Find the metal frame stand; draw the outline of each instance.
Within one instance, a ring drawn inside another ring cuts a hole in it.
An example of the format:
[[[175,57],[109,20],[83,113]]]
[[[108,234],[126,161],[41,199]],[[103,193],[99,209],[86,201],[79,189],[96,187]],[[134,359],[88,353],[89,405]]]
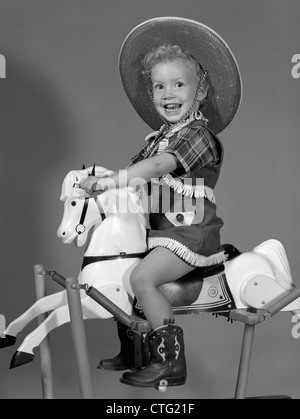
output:
[[[66,278],[66,287],[68,298],[68,302],[70,314],[71,325],[74,348],[75,352],[77,369],[82,399],[92,399],[93,397],[92,384],[87,344],[83,316],[80,294],[80,288],[76,278]]]
[[[122,310],[104,295],[96,289],[87,285],[79,285],[75,278],[70,278],[66,279],[55,271],[46,271],[42,265],[35,265],[35,274],[36,282],[40,281],[44,284],[45,276],[48,275],[67,290],[73,340],[78,374],[82,398],[92,398],[93,396],[87,346],[80,295],[80,290],[84,290],[91,298],[112,314],[112,316],[130,328],[135,332],[135,348],[137,356],[137,362],[136,366],[138,366],[141,359],[140,352],[141,338],[142,334],[150,332],[151,328],[149,323],[145,320],[135,316],[130,316]],[[247,310],[232,310],[224,314],[229,320],[236,321],[244,324],[244,329],[238,373],[235,392],[235,399],[245,399],[247,388],[255,330],[255,326],[259,324],[263,324],[268,316],[273,316],[294,301],[300,297],[300,288],[284,296],[281,300],[276,302],[266,310],[249,311]],[[41,356],[41,364],[44,398],[53,398],[52,383],[51,358],[50,353],[49,341],[45,339],[44,344],[40,346]],[[37,288],[37,298],[41,298],[45,293],[44,285],[39,285]],[[267,397],[256,397],[259,398],[290,398],[287,396],[269,396]]]
[[[42,265],[35,265],[34,269],[37,299],[42,298],[46,295],[45,280],[46,276],[50,276],[57,283],[65,288],[67,292],[72,334],[76,363],[81,395],[82,399],[93,399],[93,394],[87,343],[84,324],[84,319],[81,302],[80,293],[82,289],[95,301],[110,312],[116,319],[126,325],[134,331],[134,343],[136,354],[137,354],[135,367],[140,368],[142,360],[142,354],[141,347],[143,334],[150,332],[151,328],[147,321],[136,316],[130,316],[122,310],[104,295],[96,289],[87,285],[79,285],[77,279],[73,277],[66,278],[54,271],[46,271]],[[53,381],[51,356],[49,336],[40,344],[42,386],[44,399],[53,399]],[[39,317],[39,325],[48,315],[44,315]]]
[[[50,346],[50,340],[49,335],[40,343],[40,356],[41,368],[42,390],[44,399],[53,399],[53,383],[52,364]],[[36,294],[36,300],[40,299],[46,296],[46,273],[42,265],[35,265],[34,268],[35,288]],[[47,317],[47,313],[39,315],[37,320],[39,326]]]
[[[245,324],[244,329],[244,333],[242,343],[241,354],[238,374],[235,395],[235,399],[245,399],[249,373],[255,328],[256,325],[265,323],[266,319],[268,316],[272,317],[300,297],[300,289],[295,289],[295,290],[287,294],[282,298],[274,303],[264,310],[257,310],[256,312],[252,312],[245,310],[233,310],[229,312],[229,319],[238,321]],[[259,398],[291,398],[288,396],[270,396],[268,397],[256,397]]]
[[[252,349],[253,345],[255,326],[246,324],[244,328],[244,334],[242,344],[241,355],[238,375],[235,395],[235,399],[244,399],[246,396],[246,391],[247,385],[250,366]]]

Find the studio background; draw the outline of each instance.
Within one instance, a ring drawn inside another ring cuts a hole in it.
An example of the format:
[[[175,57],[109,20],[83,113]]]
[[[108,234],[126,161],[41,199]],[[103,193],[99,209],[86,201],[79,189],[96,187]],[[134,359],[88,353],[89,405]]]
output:
[[[62,181],[68,171],[97,163],[110,169],[123,168],[143,144],[144,137],[151,131],[134,111],[123,90],[118,72],[118,55],[122,42],[130,30],[142,21],[159,16],[180,16],[197,20],[211,27],[223,37],[233,50],[240,67],[244,88],[243,101],[237,117],[220,136],[225,148],[225,158],[221,175],[216,190],[218,213],[225,223],[222,233],[222,243],[232,243],[242,251],[248,251],[265,240],[273,238],[280,240],[286,249],[295,283],[299,288],[299,174],[300,130],[299,107],[300,80],[292,77],[292,56],[300,53],[299,0],[151,0],[0,0],[0,53],[6,57],[6,78],[0,79],[1,263],[0,312],[5,315],[8,323],[25,311],[34,301],[33,265],[40,263],[67,276],[77,276],[84,250],[61,244],[56,235],[63,211],[63,205],[59,200]],[[199,316],[177,316],[177,322],[184,328],[188,369],[187,384],[161,394],[153,389],[135,388],[119,383],[120,372],[104,372],[96,368],[100,359],[118,354],[119,345],[114,320],[92,320],[85,322],[95,398],[110,398],[231,398],[234,394],[243,329],[240,323],[231,324],[204,313]],[[300,340],[292,337],[291,314],[281,313],[256,330],[247,395],[287,394],[294,398],[300,398]],[[10,360],[18,345],[34,327],[35,322],[19,334],[16,346],[1,350],[0,356],[0,398],[42,398],[38,349],[34,362],[9,371]],[[53,330],[50,337],[52,353],[55,398],[80,398],[70,324]],[[60,291],[60,287],[49,280],[48,293]]]

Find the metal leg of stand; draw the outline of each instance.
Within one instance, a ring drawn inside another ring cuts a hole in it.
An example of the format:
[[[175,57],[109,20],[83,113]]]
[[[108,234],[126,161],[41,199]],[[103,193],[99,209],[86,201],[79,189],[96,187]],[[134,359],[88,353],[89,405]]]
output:
[[[81,394],[83,399],[93,399],[92,384],[88,353],[85,330],[80,296],[80,292],[77,280],[74,278],[68,278],[66,281],[66,285],[70,315],[73,340],[79,380]]]
[[[42,389],[44,399],[53,399],[53,384],[52,365],[49,335],[40,343],[40,357],[41,367]],[[46,296],[46,274],[43,265],[34,265],[34,272],[35,282],[36,298],[37,300]],[[38,316],[38,326],[47,318],[47,312]]]
[[[245,399],[249,372],[250,367],[251,357],[252,350],[254,337],[255,325],[245,324],[244,328],[244,332],[241,353],[239,369],[236,388],[235,399]]]

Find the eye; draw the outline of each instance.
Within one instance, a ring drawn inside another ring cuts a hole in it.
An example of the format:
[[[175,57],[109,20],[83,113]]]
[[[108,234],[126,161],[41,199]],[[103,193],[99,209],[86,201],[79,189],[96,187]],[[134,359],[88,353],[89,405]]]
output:
[[[74,206],[72,207],[76,206],[76,201],[72,201],[71,204],[71,206]]]
[[[163,85],[161,84],[155,84],[153,87],[154,90],[162,90],[163,89]]]
[[[184,83],[182,82],[177,82],[176,85],[176,87],[180,88],[184,86]]]

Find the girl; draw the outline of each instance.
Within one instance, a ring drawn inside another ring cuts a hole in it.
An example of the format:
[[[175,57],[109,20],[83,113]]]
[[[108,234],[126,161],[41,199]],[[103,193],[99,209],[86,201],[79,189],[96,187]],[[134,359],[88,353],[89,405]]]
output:
[[[98,193],[112,187],[119,188],[138,178],[153,186],[159,182],[160,194],[152,195],[153,204],[149,215],[148,254],[132,272],[130,280],[132,288],[146,317],[153,329],[149,336],[150,361],[143,370],[125,373],[120,382],[136,386],[155,387],[162,380],[167,380],[168,385],[180,385],[186,383],[186,367],[182,329],[174,323],[172,307],[159,288],[163,284],[177,280],[197,268],[217,264],[226,260],[226,255],[220,251],[220,232],[223,222],[216,214],[215,200],[213,191],[219,176],[223,155],[222,146],[215,134],[221,131],[230,123],[237,111],[241,95],[241,86],[238,68],[231,52],[222,39],[213,31],[200,23],[180,18],[156,18],[139,25],[127,37],[122,47],[120,57],[120,71],[125,90],[131,102],[144,121],[158,131],[147,137],[145,146],[132,160],[123,178],[118,171],[108,179],[89,176],[80,186],[89,194]],[[132,367],[132,347],[124,342],[128,339],[125,329],[119,324],[119,335],[121,339],[121,353],[114,360],[103,360],[100,365],[107,369],[121,369]],[[164,196],[170,197],[169,206],[164,208]]]

